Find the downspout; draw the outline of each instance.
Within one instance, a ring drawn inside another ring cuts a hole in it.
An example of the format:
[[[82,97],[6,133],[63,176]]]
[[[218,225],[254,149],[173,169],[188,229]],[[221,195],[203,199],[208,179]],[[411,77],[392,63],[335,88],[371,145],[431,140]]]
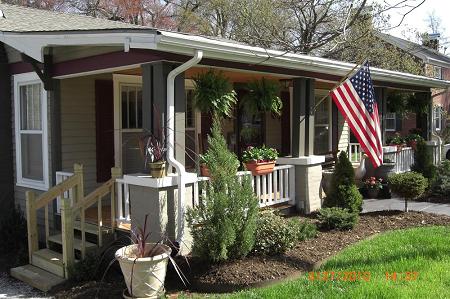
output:
[[[178,218],[177,220],[178,228],[176,240],[181,244],[182,239],[184,232],[184,213],[185,191],[185,184],[184,180],[186,172],[184,166],[174,158],[175,140],[175,103],[174,94],[175,80],[176,76],[199,63],[203,56],[203,51],[199,50],[196,50],[193,58],[171,71],[168,75],[167,80],[167,146],[168,144],[167,153],[167,159],[170,165],[176,169],[178,176],[177,175],[178,193]]]

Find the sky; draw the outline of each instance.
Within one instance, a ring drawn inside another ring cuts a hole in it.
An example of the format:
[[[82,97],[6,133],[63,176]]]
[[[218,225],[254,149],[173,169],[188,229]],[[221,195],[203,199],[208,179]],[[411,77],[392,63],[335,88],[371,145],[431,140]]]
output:
[[[450,10],[450,0],[425,0],[425,2],[405,16],[405,18],[400,26],[388,31],[391,34],[399,37],[413,39],[415,35],[409,29],[416,30],[420,32],[427,32],[431,33],[431,28],[429,30],[427,18],[430,14],[434,14],[441,22],[441,35],[444,40],[441,42],[445,42],[445,38],[450,39],[450,17],[448,17]],[[390,17],[391,26],[397,25],[401,20],[402,16],[411,8],[405,7],[402,8],[394,9],[389,12],[391,19]],[[389,5],[393,5],[404,2],[401,0],[373,0],[379,3],[386,3]],[[408,0],[408,4],[416,5],[422,2],[422,0]],[[450,52],[450,42],[448,45],[449,49],[445,52]]]

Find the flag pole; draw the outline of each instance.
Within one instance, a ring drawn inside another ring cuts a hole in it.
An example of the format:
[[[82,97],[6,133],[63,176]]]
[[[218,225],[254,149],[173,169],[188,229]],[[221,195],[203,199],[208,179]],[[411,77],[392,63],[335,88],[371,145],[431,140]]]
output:
[[[328,97],[330,92],[340,85],[347,79],[350,74],[354,72],[355,69],[359,66],[364,64],[367,60],[368,59],[364,59],[362,63],[358,64],[355,64],[355,65],[341,80],[332,87],[329,93],[324,96],[316,103],[314,107],[311,108],[311,113],[309,114],[313,114],[317,109],[320,104]]]

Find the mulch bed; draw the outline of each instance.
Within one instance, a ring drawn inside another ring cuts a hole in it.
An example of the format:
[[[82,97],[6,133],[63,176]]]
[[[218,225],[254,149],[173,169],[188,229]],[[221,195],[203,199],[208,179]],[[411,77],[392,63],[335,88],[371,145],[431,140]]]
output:
[[[226,290],[229,286],[234,286],[234,290],[265,281],[275,280],[311,270],[322,261],[334,255],[346,247],[375,234],[390,230],[433,225],[450,225],[450,216],[439,215],[417,212],[404,213],[399,211],[382,211],[362,214],[358,223],[352,231],[327,231],[319,232],[317,238],[312,239],[301,242],[293,249],[283,255],[270,257],[266,256],[250,256],[243,259],[210,266],[194,259],[190,259],[191,272],[184,270],[191,282],[200,287],[211,285],[216,285],[218,291],[222,290],[220,286],[224,284]],[[312,216],[311,221],[316,221]],[[300,216],[294,216],[300,218],[305,218]]]
[[[177,292],[181,290],[194,291],[223,292],[251,287],[261,286],[268,282],[272,282],[296,277],[315,268],[323,261],[329,258],[348,246],[362,240],[379,233],[391,230],[434,225],[450,225],[450,216],[439,215],[419,212],[404,213],[400,211],[382,211],[362,214],[358,223],[352,231],[319,231],[317,238],[301,242],[293,249],[283,255],[277,256],[250,256],[246,258],[217,265],[210,265],[194,258],[178,259],[177,263],[182,269],[191,284],[187,288],[180,284],[179,279],[170,266],[165,283],[168,293],[176,296]],[[109,279],[104,283],[91,282],[76,286],[56,293],[56,298],[92,298],[99,294],[99,298],[120,298],[124,287],[123,278],[119,275],[113,275],[115,279]],[[308,218],[312,223],[317,221],[313,215]],[[305,216],[293,216],[304,220]]]

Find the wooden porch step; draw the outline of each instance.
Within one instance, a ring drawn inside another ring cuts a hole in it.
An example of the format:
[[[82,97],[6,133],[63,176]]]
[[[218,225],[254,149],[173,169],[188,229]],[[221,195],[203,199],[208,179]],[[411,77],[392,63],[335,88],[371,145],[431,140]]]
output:
[[[57,244],[62,245],[62,234],[59,234],[55,235],[49,236],[48,241]],[[76,250],[81,251],[82,245],[82,240],[77,238],[74,238],[73,243],[75,251]],[[86,250],[92,249],[97,247],[97,245],[93,243],[86,241],[85,240],[85,244]]]
[[[98,235],[98,226],[95,224],[85,222],[85,232],[94,235]],[[74,222],[74,229],[81,232],[81,221],[77,220],[75,221]],[[112,229],[109,227],[107,227],[103,226],[102,229],[103,234],[108,234],[112,233]]]
[[[62,254],[49,249],[42,249],[37,251],[32,254],[32,265],[38,267],[47,271],[62,278],[64,275],[63,257]]]
[[[65,282],[66,280],[62,278],[40,268],[33,265],[28,264],[20,267],[12,268],[10,271],[11,276],[28,284],[33,287],[45,292],[50,290],[54,287]]]

